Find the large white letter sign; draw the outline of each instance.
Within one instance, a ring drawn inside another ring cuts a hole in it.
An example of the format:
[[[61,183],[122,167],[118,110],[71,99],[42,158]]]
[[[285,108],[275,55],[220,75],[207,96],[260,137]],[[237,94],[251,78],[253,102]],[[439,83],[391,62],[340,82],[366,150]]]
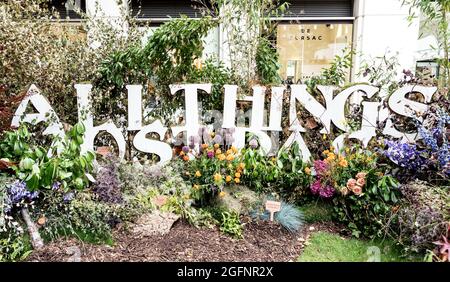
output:
[[[142,85],[127,85],[126,87],[128,91],[128,131],[138,131],[133,140],[134,147],[139,151],[147,153],[152,153],[158,155],[160,159],[159,164],[167,163],[172,157],[172,148],[168,143],[160,142],[164,139],[167,128],[163,126],[160,120],[155,120],[152,124],[144,126],[142,124]],[[156,140],[150,140],[145,136],[149,133],[158,133],[160,141]]]
[[[58,154],[60,153],[63,147],[62,143],[60,141],[65,137],[63,126],[59,120],[57,115],[46,98],[42,95],[37,87],[33,83],[30,87],[25,97],[21,102],[16,110],[12,120],[11,127],[19,127],[20,123],[25,122],[35,124],[42,122],[47,122],[48,124],[47,128],[44,130],[43,135],[51,135],[59,137],[59,140],[55,139],[51,145],[56,145]],[[27,108],[29,103],[37,110],[37,113],[29,114],[25,114]]]
[[[256,135],[263,151],[266,153],[270,152],[272,146],[270,137],[263,131],[269,129],[263,125],[264,119],[264,109],[265,87],[257,86],[252,87],[253,91],[253,95],[244,97],[239,100],[252,102],[252,107],[250,123],[250,127],[236,127],[235,121],[236,119],[236,112],[237,92],[238,87],[235,85],[225,85],[224,111],[223,128],[235,128],[235,131],[233,135],[234,139],[233,145],[239,148],[245,147],[245,135],[247,131]],[[274,119],[276,120],[278,114],[274,113]]]
[[[407,94],[415,92],[420,93],[424,96],[426,103],[430,103],[433,96],[437,89],[437,87],[430,87],[411,85],[407,85],[395,91],[388,99],[388,107],[394,112],[400,115],[412,118],[416,117],[421,120],[420,114],[416,113],[423,113],[428,110],[429,106],[425,104],[413,101],[405,97]],[[383,108],[380,112],[380,121],[383,121],[387,119],[383,134],[392,136],[396,138],[401,138],[410,142],[412,142],[417,139],[417,133],[410,133],[410,134],[401,132],[394,128],[392,121],[389,117],[389,111]]]
[[[94,126],[93,116],[91,111],[90,104],[90,93],[92,88],[92,84],[76,84],[75,86],[77,94],[78,106],[78,114],[79,122],[83,123],[86,129],[84,137],[84,141],[81,147],[81,152],[84,153],[90,151],[94,151],[94,142],[95,138],[99,132],[104,131],[108,133],[113,137],[116,142],[118,146],[119,152],[119,158],[122,159],[124,158],[126,146],[122,131],[114,125],[113,121],[108,121],[108,122],[98,126]]]
[[[184,85],[170,85],[171,94],[175,94],[181,90],[184,90],[185,96],[185,126],[180,126],[172,127],[172,133],[175,138],[180,132],[186,131],[186,137],[185,144],[193,138],[195,147],[201,141],[193,137],[198,136],[199,127],[200,129],[198,110],[198,90],[202,90],[209,94],[211,91],[212,84],[186,84]]]

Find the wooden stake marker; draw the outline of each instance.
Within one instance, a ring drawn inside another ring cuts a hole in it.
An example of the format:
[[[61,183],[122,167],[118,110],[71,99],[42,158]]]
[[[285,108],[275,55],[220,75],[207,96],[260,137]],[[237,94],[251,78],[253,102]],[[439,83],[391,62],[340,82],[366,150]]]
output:
[[[267,209],[270,213],[270,221],[273,221],[274,219],[274,214],[275,212],[279,212],[281,209],[281,202],[273,201],[266,201],[266,211]]]

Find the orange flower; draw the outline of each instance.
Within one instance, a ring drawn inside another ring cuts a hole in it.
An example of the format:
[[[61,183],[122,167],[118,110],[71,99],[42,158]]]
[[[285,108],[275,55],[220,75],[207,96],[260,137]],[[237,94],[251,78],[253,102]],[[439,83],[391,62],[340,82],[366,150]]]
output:
[[[227,183],[231,181],[232,179],[230,175],[227,175],[226,177],[226,181]]]
[[[306,174],[310,175],[311,173],[311,169],[308,167],[307,166],[304,170]]]
[[[216,157],[221,161],[222,161],[226,159],[225,155],[224,154],[220,154]]]
[[[226,157],[227,161],[233,161],[234,160],[234,156],[233,155],[229,155]]]
[[[324,156],[325,155],[327,155],[331,152],[328,150],[327,150],[323,151]]]
[[[189,161],[189,156],[185,155],[183,158],[184,161]]]
[[[239,178],[236,178],[234,179],[235,183],[238,183],[236,184],[240,183],[240,179]]]
[[[348,164],[347,160],[343,159],[341,159],[339,163],[340,166],[343,167],[347,167],[348,165]]]
[[[197,170],[195,174],[196,177],[201,177],[201,172]]]
[[[214,143],[214,148],[217,149],[219,149],[220,145],[216,143],[215,145]]]
[[[242,175],[238,172],[236,172],[235,175],[236,178],[240,178],[241,176]]]
[[[245,163],[242,163],[242,161],[239,165],[240,170],[241,169],[245,169]]]
[[[223,191],[222,190],[219,194],[219,198],[220,196],[221,198],[225,196],[227,194]]]
[[[185,153],[182,151],[180,151],[179,156],[185,156]]]
[[[238,150],[235,146],[231,146],[231,150],[235,153],[239,152],[238,151]]]
[[[217,149],[216,152],[216,154],[222,154],[222,151],[219,149]]]
[[[214,176],[214,180],[215,182],[219,182],[222,181],[222,176],[220,174],[216,173]]]
[[[201,145],[202,149],[206,149],[210,146],[207,144],[203,144]]]
[[[229,148],[226,152],[227,155],[229,155],[233,154],[233,151],[230,149]]]

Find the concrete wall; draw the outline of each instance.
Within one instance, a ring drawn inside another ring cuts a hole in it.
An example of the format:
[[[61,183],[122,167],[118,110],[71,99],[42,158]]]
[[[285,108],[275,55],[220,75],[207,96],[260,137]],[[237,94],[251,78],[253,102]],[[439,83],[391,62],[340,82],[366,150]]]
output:
[[[402,0],[355,0],[354,13],[356,18],[354,24],[354,50],[358,53],[355,57],[352,73],[352,81],[365,81],[362,77],[357,75],[364,61],[364,58],[373,58],[384,55],[388,52],[393,55],[398,54],[396,56],[400,65],[397,70],[400,77],[403,69],[415,70],[415,56],[417,41],[419,34],[419,19],[415,20],[411,23],[406,20],[409,14],[409,7],[402,5]]]

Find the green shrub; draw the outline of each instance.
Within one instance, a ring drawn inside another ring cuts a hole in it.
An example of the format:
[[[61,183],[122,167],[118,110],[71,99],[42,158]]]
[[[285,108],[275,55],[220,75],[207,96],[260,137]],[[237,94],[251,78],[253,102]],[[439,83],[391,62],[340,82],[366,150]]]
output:
[[[226,234],[228,234],[234,237],[239,238],[243,238],[242,234],[243,230],[242,225],[239,218],[239,214],[238,214],[234,212],[230,213],[230,212],[225,211],[221,213],[222,217],[220,224],[220,231]]]

